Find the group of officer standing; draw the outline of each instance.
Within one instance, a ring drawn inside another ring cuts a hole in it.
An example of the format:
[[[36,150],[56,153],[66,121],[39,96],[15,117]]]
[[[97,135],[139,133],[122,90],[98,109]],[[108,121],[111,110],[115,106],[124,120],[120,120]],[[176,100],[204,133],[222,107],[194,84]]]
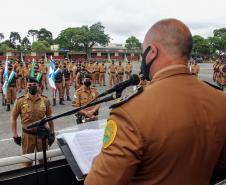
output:
[[[0,90],[2,94],[2,102],[3,106],[6,106],[6,111],[10,111],[10,105],[14,104],[11,114],[11,128],[14,140],[16,144],[22,147],[22,154],[32,153],[36,150],[41,152],[42,148],[41,140],[37,136],[37,129],[27,129],[28,124],[52,115],[52,107],[48,97],[43,95],[43,90],[52,90],[53,102],[53,106],[56,106],[56,98],[59,93],[59,104],[64,106],[64,98],[66,93],[66,100],[72,102],[72,106],[77,107],[85,104],[93,100],[98,96],[98,92],[96,88],[97,85],[102,86],[106,85],[105,78],[108,74],[110,78],[109,85],[111,86],[124,80],[124,73],[127,80],[132,72],[132,64],[129,62],[124,66],[121,61],[117,66],[113,60],[108,67],[104,62],[100,63],[95,61],[88,61],[84,60],[74,61],[67,60],[54,62],[55,78],[55,89],[49,87],[48,79],[49,71],[50,70],[47,64],[42,60],[34,62],[23,62],[18,60],[5,62],[3,60],[0,64],[0,78],[1,86]],[[97,105],[80,111],[77,115],[77,123],[81,123],[98,119],[98,111],[101,105]],[[5,65],[9,65],[7,67],[9,77],[12,72],[15,74],[9,83],[6,94],[3,94],[3,86],[5,79]],[[51,120],[46,127],[49,130],[48,145],[51,146],[55,139],[54,129],[54,125]],[[21,120],[22,134],[20,137],[17,131],[17,119],[20,115]],[[70,91],[71,86],[74,86],[75,93],[72,101]],[[26,167],[32,165],[32,162],[27,162],[22,165]],[[23,95],[18,97],[16,93],[20,93],[24,91]]]
[[[57,92],[59,95],[59,104],[64,106],[64,97],[66,94],[66,100],[71,101],[70,91],[70,87],[73,85],[76,91],[78,89],[82,86],[82,78],[85,73],[89,74],[91,78],[91,83],[94,87],[97,85],[102,86],[106,86],[106,75],[109,75],[109,85],[110,87],[114,85],[119,82],[124,81],[124,75],[127,80],[131,74],[133,67],[129,60],[124,67],[121,60],[117,66],[113,60],[108,67],[104,62],[100,63],[95,61],[80,60],[76,61],[65,60],[55,62],[55,70],[59,69],[55,76],[55,82],[56,90],[52,92],[53,98],[53,106],[57,105],[56,104],[56,100]],[[8,67],[9,74],[13,71],[15,72],[14,78],[10,81],[6,95],[2,95],[2,105],[5,106],[6,104],[6,111],[10,111],[10,104],[14,103],[17,97],[17,93],[21,93],[24,89],[26,93],[27,78],[31,75],[32,71],[32,62],[22,62],[18,60],[13,61],[15,62],[9,62]],[[44,89],[48,90],[48,73],[49,71],[47,63],[46,65],[43,60],[35,61],[34,68],[34,76],[37,80],[39,84],[40,88],[40,93],[41,95]],[[4,83],[4,77],[5,63],[3,60],[0,64],[0,81],[1,87],[0,89],[2,93],[2,87]]]
[[[220,60],[216,60],[213,66],[213,81],[215,81],[220,87],[224,88],[226,85],[226,63],[225,63]]]

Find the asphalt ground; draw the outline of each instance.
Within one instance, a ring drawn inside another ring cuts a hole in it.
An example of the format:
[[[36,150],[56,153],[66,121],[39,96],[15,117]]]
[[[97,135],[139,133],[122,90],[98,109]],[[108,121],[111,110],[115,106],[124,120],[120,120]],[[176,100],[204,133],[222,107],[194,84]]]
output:
[[[12,134],[10,128],[10,112],[5,111],[6,107],[1,106],[2,102],[1,97],[0,100],[0,158],[3,158],[13,156],[20,155],[20,147],[14,144],[13,140],[9,140],[7,139],[12,137]],[[70,116],[64,117],[54,121],[55,125],[55,130],[59,130],[76,125],[76,120],[74,115]],[[212,68],[213,64],[207,63],[203,64],[200,64],[200,71],[199,78],[206,81],[210,82],[214,84],[212,77],[213,70]],[[59,101],[57,99],[57,104],[54,108],[53,106],[53,111],[54,115],[60,114],[73,109],[72,105],[71,107],[71,102],[67,101],[64,101],[65,105],[59,105]],[[99,119],[103,119],[108,117],[109,113],[110,112],[109,107],[112,103],[113,102],[109,102],[107,103],[103,103],[101,106],[99,113]],[[135,62],[137,63],[133,63],[133,73],[138,73],[140,68],[140,62]],[[51,103],[52,101],[52,94],[51,90],[44,90],[43,94],[50,98]],[[97,84],[96,87],[100,93],[109,88],[109,86],[101,87]],[[127,88],[122,94],[126,94],[132,91],[132,88]],[[71,97],[73,97],[74,92],[74,88],[75,87],[71,86],[70,91]],[[18,118],[18,133],[21,133],[20,122],[20,118]],[[108,86],[109,83],[109,79],[108,75],[106,75],[106,80]],[[56,143],[54,143],[54,145],[50,148],[56,148],[58,147]],[[6,169],[0,168],[0,172],[5,170]],[[19,94],[16,96],[21,96],[23,92]]]

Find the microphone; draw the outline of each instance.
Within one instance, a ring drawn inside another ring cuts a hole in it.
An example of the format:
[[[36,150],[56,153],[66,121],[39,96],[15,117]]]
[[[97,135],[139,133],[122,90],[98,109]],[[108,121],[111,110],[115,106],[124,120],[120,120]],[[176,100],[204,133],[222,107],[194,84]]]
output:
[[[121,91],[127,87],[129,86],[138,85],[140,83],[140,79],[138,75],[136,74],[132,74],[134,75],[131,75],[129,79],[125,81],[121,82],[117,84],[113,87],[100,94],[98,97],[99,98],[111,93],[117,91]]]

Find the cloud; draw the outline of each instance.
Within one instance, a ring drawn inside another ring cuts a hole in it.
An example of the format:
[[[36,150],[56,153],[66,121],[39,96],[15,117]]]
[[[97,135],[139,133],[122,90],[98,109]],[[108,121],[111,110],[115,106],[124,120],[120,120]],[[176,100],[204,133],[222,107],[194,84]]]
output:
[[[1,20],[1,27],[0,32],[3,32],[7,38],[11,31],[18,31],[22,36],[26,35],[28,30],[32,28],[37,29],[44,27],[53,32],[55,38],[60,32],[60,31],[69,27],[74,27],[84,25],[91,25],[99,21],[106,27],[106,31],[112,37],[114,42],[124,42],[129,36],[133,35],[137,37],[142,41],[147,30],[157,21],[161,19],[173,17],[181,20],[187,24],[194,35],[198,33],[204,36],[210,35],[214,29],[221,27],[226,27],[226,16],[225,12],[226,2],[225,0],[216,0],[212,1],[200,0],[172,0],[168,1],[164,0],[97,0],[93,1],[89,0],[63,0],[41,0],[37,1],[33,0],[22,0],[18,1],[12,0],[2,1],[0,14]]]

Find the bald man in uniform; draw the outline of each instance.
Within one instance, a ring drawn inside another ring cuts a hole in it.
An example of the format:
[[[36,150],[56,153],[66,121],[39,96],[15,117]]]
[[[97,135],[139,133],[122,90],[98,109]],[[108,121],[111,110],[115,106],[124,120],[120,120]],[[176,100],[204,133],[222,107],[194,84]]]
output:
[[[226,95],[222,92],[212,87],[201,81],[189,72],[187,65],[192,47],[192,36],[187,26],[175,19],[166,19],[160,21],[153,25],[147,33],[144,40],[143,47],[144,52],[142,66],[142,72],[146,79],[152,79],[150,85],[144,88],[143,92],[126,102],[122,102],[111,111],[105,130],[102,149],[99,155],[94,159],[91,170],[85,180],[85,185],[185,185],[209,185],[213,170],[217,166],[226,167]]]

